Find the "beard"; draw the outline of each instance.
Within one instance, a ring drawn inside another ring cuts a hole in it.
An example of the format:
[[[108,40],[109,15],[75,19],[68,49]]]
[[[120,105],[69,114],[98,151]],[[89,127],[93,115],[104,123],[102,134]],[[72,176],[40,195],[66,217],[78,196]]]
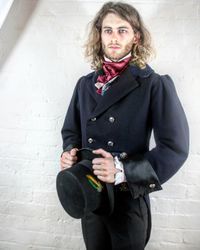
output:
[[[118,44],[114,44],[115,45],[120,47],[119,52],[117,49],[116,51],[111,49],[112,48],[108,48],[113,45],[113,44],[106,45],[102,43],[102,49],[105,56],[112,61],[116,62],[117,61],[118,61],[127,55],[131,52],[133,46],[133,42],[131,41],[125,45],[123,49],[122,46]]]

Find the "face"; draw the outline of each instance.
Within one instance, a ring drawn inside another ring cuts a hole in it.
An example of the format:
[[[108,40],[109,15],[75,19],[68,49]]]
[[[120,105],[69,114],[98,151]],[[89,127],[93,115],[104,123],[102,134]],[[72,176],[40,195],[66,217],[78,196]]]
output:
[[[101,38],[102,48],[105,55],[105,56],[113,61],[116,61],[122,58],[128,54],[131,50],[136,38],[134,34],[134,32],[130,24],[126,21],[122,19],[117,15],[112,13],[108,13],[103,20],[102,25]]]

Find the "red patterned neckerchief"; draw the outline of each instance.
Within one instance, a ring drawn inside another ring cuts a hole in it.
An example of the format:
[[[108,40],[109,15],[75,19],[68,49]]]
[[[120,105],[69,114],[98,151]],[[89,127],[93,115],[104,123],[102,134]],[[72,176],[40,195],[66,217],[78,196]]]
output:
[[[107,83],[111,82],[125,70],[128,65],[131,58],[131,56],[125,57],[125,58],[117,62],[116,62],[105,60],[103,63],[102,69],[104,74],[103,75],[99,75],[97,79],[97,83],[95,85],[97,88],[97,93],[102,95],[103,91],[102,90],[105,86]],[[107,88],[103,90],[107,90],[109,88]]]

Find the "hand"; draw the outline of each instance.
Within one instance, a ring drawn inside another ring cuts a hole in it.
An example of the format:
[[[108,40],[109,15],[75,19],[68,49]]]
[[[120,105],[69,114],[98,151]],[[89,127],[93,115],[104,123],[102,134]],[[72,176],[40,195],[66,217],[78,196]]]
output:
[[[103,158],[96,158],[92,161],[94,173],[97,177],[100,180],[107,183],[114,183],[115,181],[115,174],[119,171],[115,168],[113,156],[108,152],[102,149],[96,149],[98,150],[93,150],[93,153],[102,155]]]
[[[72,167],[72,165],[73,165],[77,162],[77,158],[76,154],[78,150],[77,148],[74,148],[69,151],[64,152],[61,157],[60,160],[61,170],[65,170],[64,169]]]

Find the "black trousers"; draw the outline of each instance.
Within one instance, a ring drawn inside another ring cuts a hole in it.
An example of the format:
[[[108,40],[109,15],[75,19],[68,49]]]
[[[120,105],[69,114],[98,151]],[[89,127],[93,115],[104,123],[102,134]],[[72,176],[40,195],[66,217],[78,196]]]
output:
[[[83,236],[87,250],[144,250],[147,233],[148,215],[146,202],[142,197],[134,200],[131,195],[129,191],[124,192],[122,191],[115,191],[115,204],[113,213],[109,216],[102,216],[91,213],[87,214],[82,220],[82,228]]]

